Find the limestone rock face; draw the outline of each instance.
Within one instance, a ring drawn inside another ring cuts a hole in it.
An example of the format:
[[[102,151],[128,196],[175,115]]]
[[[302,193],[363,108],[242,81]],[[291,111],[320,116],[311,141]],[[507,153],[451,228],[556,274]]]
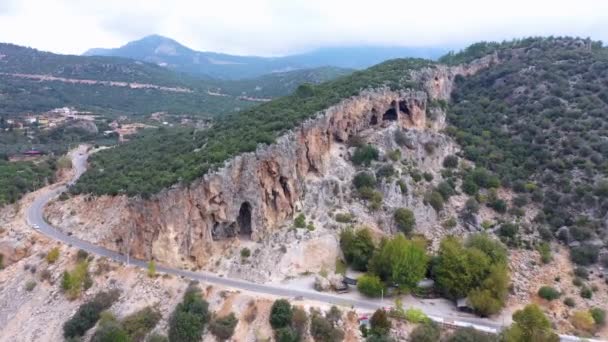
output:
[[[46,215],[50,222],[84,239],[93,234],[97,243],[124,253],[128,251],[134,257],[145,259],[155,258],[165,264],[174,265],[186,262],[202,266],[213,252],[214,240],[239,236],[259,240],[268,235],[285,220],[292,217],[304,193],[304,179],[312,175],[321,176],[327,173],[332,145],[365,130],[383,127],[397,122],[400,127],[421,131],[427,129],[427,102],[431,99],[448,100],[455,75],[473,73],[476,67],[438,67],[412,73],[412,77],[423,84],[425,91],[393,91],[386,89],[364,91],[359,95],[342,101],[301,124],[269,146],[261,146],[254,152],[242,154],[230,160],[220,169],[187,186],[176,186],[165,190],[148,199],[105,196],[83,200],[81,196],[60,204],[53,204]],[[86,229],[74,231],[74,220],[86,223]]]

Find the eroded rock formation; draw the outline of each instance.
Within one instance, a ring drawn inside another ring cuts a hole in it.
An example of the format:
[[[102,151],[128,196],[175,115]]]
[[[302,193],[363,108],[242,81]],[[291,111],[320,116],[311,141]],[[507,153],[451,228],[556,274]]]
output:
[[[255,152],[240,155],[227,162],[224,167],[185,187],[178,186],[165,190],[149,199],[104,196],[85,200],[82,196],[71,200],[66,206],[79,213],[86,212],[87,230],[96,232],[95,242],[122,252],[129,251],[134,257],[146,259],[154,258],[168,264],[178,264],[186,260],[202,266],[211,252],[215,240],[238,236],[259,240],[293,215],[304,192],[304,179],[311,176],[321,176],[326,173],[332,144],[336,141],[342,142],[361,131],[372,127],[385,125],[397,121],[402,128],[422,130],[435,127],[427,122],[427,105],[430,99],[448,100],[456,75],[472,73],[496,60],[491,56],[466,67],[462,66],[451,68],[439,66],[412,73],[412,77],[423,84],[424,91],[393,91],[386,89],[362,92],[359,96],[347,99],[306,121],[290,132],[279,138],[275,144],[258,148]],[[69,210],[60,210],[56,202],[48,212],[48,219],[54,224],[72,231],[76,235],[86,236],[85,231],[75,231],[71,228],[80,223]]]

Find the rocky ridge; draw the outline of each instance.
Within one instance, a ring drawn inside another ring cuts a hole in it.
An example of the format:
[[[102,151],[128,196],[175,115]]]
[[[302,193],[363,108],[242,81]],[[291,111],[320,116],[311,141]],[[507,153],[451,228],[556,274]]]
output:
[[[497,62],[497,57],[491,55],[465,66],[450,67],[438,66],[412,72],[413,79],[422,84],[424,91],[393,91],[386,89],[367,90],[317,114],[315,118],[306,121],[290,132],[279,138],[275,144],[260,147],[254,152],[240,155],[227,162],[223,168],[186,187],[176,186],[165,190],[149,199],[104,196],[96,197],[80,196],[52,204],[47,212],[48,221],[76,235],[122,252],[130,252],[132,256],[144,259],[154,258],[170,265],[192,264],[198,266],[206,265],[209,259],[227,238],[238,237],[260,241],[279,227],[301,207],[306,190],[306,180],[312,177],[321,177],[329,172],[332,147],[343,143],[353,136],[367,130],[394,125],[412,131],[432,134],[443,127],[445,118],[441,115],[430,121],[426,112],[438,111],[429,104],[439,100],[448,101],[456,75],[468,75]]]

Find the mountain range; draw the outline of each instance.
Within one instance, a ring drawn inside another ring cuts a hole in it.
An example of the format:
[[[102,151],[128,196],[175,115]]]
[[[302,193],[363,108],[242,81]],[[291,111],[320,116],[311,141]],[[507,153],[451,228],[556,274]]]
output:
[[[96,48],[85,51],[84,56],[110,56],[130,58],[156,64],[180,72],[221,79],[238,79],[251,78],[271,73],[328,66],[351,69],[363,69],[389,59],[404,57],[413,57],[429,59],[436,59],[450,50],[444,47],[351,46],[345,47],[325,47],[305,53],[278,57],[241,56],[212,52],[205,52],[197,51],[187,47],[172,39],[157,35],[152,35],[128,43],[122,47],[110,49]]]

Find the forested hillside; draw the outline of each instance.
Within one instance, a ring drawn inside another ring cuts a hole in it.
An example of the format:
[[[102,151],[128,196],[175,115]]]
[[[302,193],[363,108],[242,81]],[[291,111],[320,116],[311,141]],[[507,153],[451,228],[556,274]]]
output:
[[[542,209],[536,220],[544,232],[548,228],[566,242],[578,241],[584,244],[604,235],[602,228],[608,209],[608,50],[599,43],[587,40],[548,38],[526,40],[500,44],[479,44],[461,54],[447,56],[444,61],[458,62],[490,52],[496,52],[503,62],[471,77],[458,79],[448,120],[453,126],[448,130],[461,146],[465,157],[499,175],[503,185],[510,187],[518,193],[518,203],[537,202]],[[594,258],[597,258],[597,247],[589,246],[580,247],[588,251],[595,249]]]
[[[237,154],[255,150],[257,144],[270,144],[281,134],[318,112],[344,99],[357,94],[364,89],[388,86],[394,89],[417,87],[405,77],[407,70],[432,65],[430,61],[418,59],[399,59],[383,63],[369,69],[318,85],[301,85],[293,94],[253,108],[226,116],[217,120],[212,129],[202,131],[165,129],[153,134],[143,135],[131,142],[111,150],[98,153],[91,160],[91,168],[80,180],[73,191],[82,193],[111,194],[125,193],[131,195],[149,195],[180,181],[189,182],[202,176],[209,170],[216,167],[229,158]]]

